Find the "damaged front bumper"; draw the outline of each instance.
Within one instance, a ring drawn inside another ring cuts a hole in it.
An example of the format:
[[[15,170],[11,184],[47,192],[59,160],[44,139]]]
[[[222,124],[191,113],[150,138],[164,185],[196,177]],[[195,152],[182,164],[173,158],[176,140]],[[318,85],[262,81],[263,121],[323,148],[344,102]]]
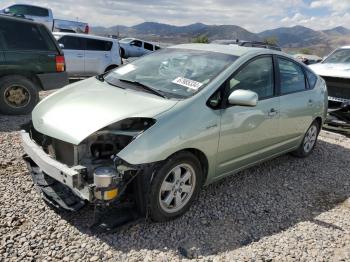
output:
[[[334,97],[330,97],[328,98],[329,102],[328,116],[325,123],[325,127],[326,129],[330,129],[336,131],[350,133],[350,100],[348,99],[338,98]]]
[[[83,206],[84,201],[89,201],[90,203],[93,199],[93,186],[84,183],[84,176],[86,176],[86,168],[79,166],[70,167],[57,161],[49,156],[46,152],[31,139],[30,134],[22,130],[21,135],[24,150],[26,154],[23,158],[24,159],[33,178],[34,183],[41,188],[46,201],[53,202],[68,210],[77,210]]]

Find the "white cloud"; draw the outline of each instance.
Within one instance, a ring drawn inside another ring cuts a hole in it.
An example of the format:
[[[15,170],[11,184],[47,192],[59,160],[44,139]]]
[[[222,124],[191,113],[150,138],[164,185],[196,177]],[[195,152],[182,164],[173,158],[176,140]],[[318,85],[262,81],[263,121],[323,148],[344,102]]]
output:
[[[318,1],[313,1],[310,5],[311,8],[319,8],[324,7],[328,8],[333,11],[340,12],[346,12],[349,8],[350,10],[350,1],[346,0],[316,0]]]

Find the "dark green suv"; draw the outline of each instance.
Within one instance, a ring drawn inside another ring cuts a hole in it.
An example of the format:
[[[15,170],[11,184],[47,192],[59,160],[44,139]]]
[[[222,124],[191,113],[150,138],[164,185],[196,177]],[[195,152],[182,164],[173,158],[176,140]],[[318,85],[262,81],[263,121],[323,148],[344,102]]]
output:
[[[40,90],[49,90],[62,87],[68,83],[64,55],[55,39],[44,25],[22,18],[11,17],[0,15],[0,113],[7,114],[26,114],[30,113],[40,98],[38,94]]]

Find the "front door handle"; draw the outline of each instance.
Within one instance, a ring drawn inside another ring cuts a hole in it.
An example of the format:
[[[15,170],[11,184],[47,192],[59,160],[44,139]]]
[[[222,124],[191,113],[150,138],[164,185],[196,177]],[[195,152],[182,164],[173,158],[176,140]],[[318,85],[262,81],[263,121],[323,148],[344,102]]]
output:
[[[314,100],[310,99],[308,101],[308,106],[313,106],[313,101]]]
[[[271,117],[273,117],[277,115],[278,113],[279,112],[275,109],[273,108],[272,107],[268,113],[268,116]]]

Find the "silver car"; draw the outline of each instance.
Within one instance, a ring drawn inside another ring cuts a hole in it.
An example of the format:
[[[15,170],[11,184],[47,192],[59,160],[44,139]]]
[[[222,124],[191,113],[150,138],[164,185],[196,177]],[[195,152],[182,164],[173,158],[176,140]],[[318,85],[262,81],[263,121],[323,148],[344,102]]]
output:
[[[302,64],[281,52],[265,49],[218,45],[188,44],[164,49],[136,60],[105,75],[72,84],[43,100],[32,112],[33,126],[21,133],[28,163],[35,183],[43,188],[44,196],[50,201],[67,209],[76,210],[86,202],[116,205],[130,200],[141,215],[149,215],[154,221],[163,221],[177,217],[188,209],[202,187],[239,171],[289,152],[299,157],[306,157],[312,152],[327,112],[327,92],[325,82]],[[67,193],[55,195],[57,188]]]

